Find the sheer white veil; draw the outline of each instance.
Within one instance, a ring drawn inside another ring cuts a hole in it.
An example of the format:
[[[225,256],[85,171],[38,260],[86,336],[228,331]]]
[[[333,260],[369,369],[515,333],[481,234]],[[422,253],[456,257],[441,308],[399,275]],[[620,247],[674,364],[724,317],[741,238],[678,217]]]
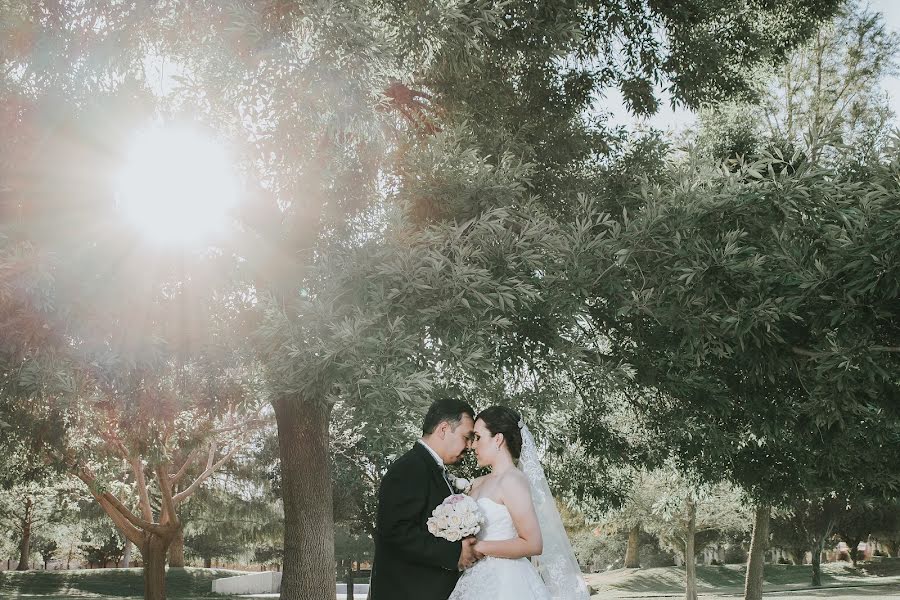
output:
[[[566,533],[558,510],[539,459],[534,439],[527,426],[520,419],[519,424],[523,442],[519,462],[519,467],[527,477],[543,540],[543,554],[532,558],[532,562],[538,570],[553,600],[587,600],[590,595]]]

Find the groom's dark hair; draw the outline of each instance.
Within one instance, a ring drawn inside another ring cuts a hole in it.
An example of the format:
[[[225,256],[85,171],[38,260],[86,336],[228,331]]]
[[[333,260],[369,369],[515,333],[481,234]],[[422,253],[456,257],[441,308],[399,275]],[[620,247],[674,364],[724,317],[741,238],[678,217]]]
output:
[[[424,418],[422,427],[423,435],[427,435],[432,433],[440,422],[445,421],[449,422],[454,429],[459,425],[464,414],[468,414],[474,421],[475,414],[473,408],[466,402],[462,400],[454,398],[444,398],[433,402],[429,408]]]

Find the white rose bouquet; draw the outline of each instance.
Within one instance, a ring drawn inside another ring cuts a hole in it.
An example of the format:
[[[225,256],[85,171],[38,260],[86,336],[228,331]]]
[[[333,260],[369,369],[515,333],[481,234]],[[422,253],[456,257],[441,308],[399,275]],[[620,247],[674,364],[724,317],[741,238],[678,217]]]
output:
[[[461,494],[455,494],[448,497],[434,509],[432,515],[427,521],[427,528],[432,535],[455,542],[479,532],[484,521],[484,517],[476,501],[469,496]]]

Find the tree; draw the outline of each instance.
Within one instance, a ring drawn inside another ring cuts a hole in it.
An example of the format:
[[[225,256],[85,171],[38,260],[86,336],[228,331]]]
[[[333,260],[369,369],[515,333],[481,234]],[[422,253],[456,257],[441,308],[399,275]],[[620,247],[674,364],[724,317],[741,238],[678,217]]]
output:
[[[762,89],[758,104],[729,103],[701,112],[700,144],[719,159],[754,154],[765,148],[778,147],[787,155],[799,150],[804,160],[836,162],[859,169],[883,156],[888,149],[891,111],[880,83],[896,72],[896,52],[900,43],[900,36],[888,30],[881,15],[861,2],[853,1],[844,6],[834,18],[820,25],[812,38],[789,53],[786,61],[774,70],[762,69],[757,74]]]
[[[333,593],[327,423],[336,397],[375,403],[379,395],[350,394],[348,374],[362,371],[319,361],[303,350],[330,338],[335,344],[351,340],[344,325],[365,321],[386,324],[381,314],[355,316],[348,305],[308,327],[292,312],[280,319],[277,311],[296,304],[301,290],[317,290],[313,302],[326,302],[306,270],[335,237],[360,231],[345,225],[359,219],[377,216],[384,189],[396,189],[396,200],[427,209],[430,200],[458,196],[469,205],[415,212],[449,219],[475,217],[480,210],[521,205],[531,191],[561,205],[585,179],[603,136],[584,126],[581,114],[594,91],[609,82],[618,83],[636,111],[653,111],[652,80],[668,75],[676,98],[692,104],[746,91],[746,65],[780,58],[839,3],[798,0],[773,8],[767,3],[726,2],[714,13],[703,2],[656,4],[633,11],[630,3],[481,3],[435,7],[362,1],[334,4],[166,3],[94,7],[55,3],[6,3],[2,21],[13,24],[3,42],[4,108],[5,147],[0,153],[10,213],[60,214],[73,186],[49,194],[41,177],[30,179],[24,174],[60,170],[59,164],[40,142],[53,124],[42,119],[44,105],[71,113],[78,127],[70,127],[76,148],[93,130],[89,116],[128,124],[141,106],[144,114],[193,115],[237,141],[253,195],[242,220],[246,237],[223,255],[235,258],[241,297],[260,298],[242,312],[261,328],[253,340],[273,398],[285,470],[285,597],[313,598]],[[146,48],[181,72],[174,88],[154,97],[144,70]],[[368,378],[382,386],[396,385],[399,392],[379,396],[392,398],[423,388],[412,374],[404,384],[385,375],[395,366],[412,368],[404,359],[370,361]],[[501,295],[490,309],[477,295],[474,310],[460,303],[442,308],[454,319],[476,318],[489,332],[509,300]],[[421,139],[441,129],[449,132],[466,119],[474,133],[437,145]],[[406,166],[433,157],[434,177],[420,177]],[[32,52],[29,39],[61,40],[46,52]],[[269,336],[272,323],[290,325],[294,337]],[[560,76],[560,56],[572,56],[581,62]],[[439,340],[413,318],[419,341]],[[300,506],[315,506],[318,512],[300,518]],[[467,360],[449,363],[461,371]]]
[[[249,549],[280,540],[283,534],[283,514],[278,496],[277,482],[269,478],[273,464],[277,462],[277,448],[273,447],[273,431],[269,426],[253,439],[248,449],[236,456],[229,466],[211,478],[181,513],[185,526],[185,548],[189,554],[202,559],[205,567],[209,569],[214,559],[231,559],[248,557]]]
[[[888,556],[896,556],[900,550],[900,512],[896,501],[887,503],[883,507],[882,511],[882,516],[877,527],[873,530],[873,534]]]
[[[46,482],[21,484],[6,490],[0,490],[0,521],[6,530],[12,532],[17,539],[18,553],[18,570],[23,571],[28,569],[34,549],[38,549],[35,542],[48,541],[45,535],[53,524],[61,521],[73,510],[78,498],[77,492],[65,481],[57,481],[50,484]]]
[[[695,563],[697,554],[701,553],[708,543],[727,533],[744,532],[749,529],[750,517],[741,492],[727,485],[701,486],[675,471],[657,473],[655,490],[657,495],[644,528],[660,537],[661,542],[673,546],[685,559],[685,599],[697,600]]]
[[[811,584],[815,587],[821,586],[821,556],[832,537],[834,529],[842,509],[838,500],[829,496],[823,497],[798,498],[789,510],[776,517],[772,527],[775,543],[783,544],[793,551],[797,564],[801,564],[806,551],[811,552],[812,579]]]
[[[95,565],[99,568],[106,568],[111,562],[114,566],[122,559],[125,549],[124,540],[117,533],[113,532],[98,540],[83,540],[83,543],[79,546],[90,569]]]
[[[847,544],[849,556],[855,567],[859,559],[863,558],[858,551],[859,543],[868,542],[876,531],[888,531],[897,521],[897,517],[892,505],[884,506],[878,499],[864,498],[846,498],[846,503],[842,511],[838,515],[834,529],[835,533]]]
[[[606,324],[628,324],[619,344],[635,344],[628,358],[635,361],[638,378],[668,393],[658,403],[644,406],[646,415],[684,459],[711,474],[728,466],[733,479],[762,500],[760,505],[787,500],[790,490],[802,488],[807,477],[831,487],[843,482],[889,494],[897,475],[880,455],[851,452],[874,430],[880,443],[894,444],[896,419],[881,416],[895,414],[896,381],[884,367],[895,360],[894,285],[883,280],[881,268],[859,256],[893,256],[896,251],[885,232],[896,226],[897,214],[881,191],[895,165],[873,165],[873,186],[812,166],[784,170],[788,160],[775,156],[742,166],[736,174],[724,169],[644,189],[641,206],[612,227],[598,223],[614,241],[595,271],[605,273],[604,304],[597,307],[598,328],[607,338],[620,332]],[[854,308],[863,297],[878,309],[871,313]],[[855,242],[848,247],[847,219],[856,224]],[[616,271],[605,269],[617,259]]]
[[[666,479],[665,474],[658,472],[637,472],[632,480],[632,485],[622,506],[606,514],[602,521],[605,525],[604,529],[624,530],[629,534],[624,561],[624,568],[640,568],[639,555],[640,534],[648,528],[648,523],[656,519],[658,515],[654,513],[654,506],[661,496],[665,495]]]
[[[58,545],[53,539],[38,538],[36,547],[43,561],[44,569],[47,571],[48,563],[55,558],[57,557]]]

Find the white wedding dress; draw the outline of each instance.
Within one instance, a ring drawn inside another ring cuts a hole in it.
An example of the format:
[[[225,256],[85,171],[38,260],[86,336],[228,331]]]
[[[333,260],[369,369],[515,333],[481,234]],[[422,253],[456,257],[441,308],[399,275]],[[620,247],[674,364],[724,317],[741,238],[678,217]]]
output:
[[[448,600],[551,600],[551,596],[537,570],[527,558],[511,559],[491,557],[485,557],[463,573]],[[503,505],[488,498],[478,498],[477,502],[485,517],[485,521],[477,536],[478,540],[499,541],[515,538],[518,534],[508,509]]]

